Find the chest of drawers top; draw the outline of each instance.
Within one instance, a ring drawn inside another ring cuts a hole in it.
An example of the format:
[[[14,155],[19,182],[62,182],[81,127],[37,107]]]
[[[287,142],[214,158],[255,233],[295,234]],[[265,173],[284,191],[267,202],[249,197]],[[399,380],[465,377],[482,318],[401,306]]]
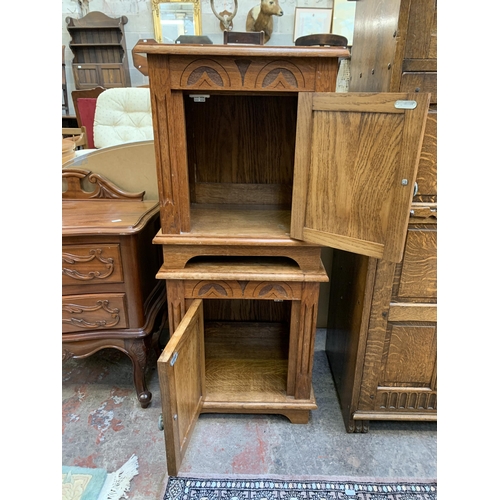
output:
[[[62,200],[62,236],[87,235],[131,235],[141,231],[150,219],[158,213],[160,204],[156,201],[122,200],[112,199],[94,199],[90,200]]]

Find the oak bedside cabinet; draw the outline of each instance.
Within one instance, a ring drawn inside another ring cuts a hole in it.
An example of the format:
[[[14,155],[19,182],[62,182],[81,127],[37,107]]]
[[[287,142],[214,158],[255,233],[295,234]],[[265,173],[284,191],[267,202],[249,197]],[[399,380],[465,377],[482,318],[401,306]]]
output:
[[[345,47],[289,47],[159,44],[149,41],[137,44],[134,50],[146,54],[150,81],[160,207],[161,228],[153,241],[163,248],[164,262],[156,277],[166,281],[170,339],[158,362],[169,475],[177,474],[199,412],[254,413],[281,413],[296,423],[305,423],[316,404],[312,387],[312,360],[320,283],[328,279],[320,257],[322,245],[396,262],[401,260],[429,96],[413,93],[335,94],[339,58],[350,55]],[[186,368],[196,366],[196,372],[186,376]]]

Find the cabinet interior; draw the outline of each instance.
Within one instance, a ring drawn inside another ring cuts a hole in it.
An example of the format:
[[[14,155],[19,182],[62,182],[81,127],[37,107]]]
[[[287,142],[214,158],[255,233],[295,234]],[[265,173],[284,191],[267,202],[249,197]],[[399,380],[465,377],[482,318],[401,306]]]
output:
[[[206,215],[207,211],[231,211],[240,215],[243,225],[247,213],[257,210],[277,211],[284,210],[289,213],[291,206],[298,99],[296,94],[260,95],[249,93],[214,93],[205,98],[205,102],[196,102],[187,92],[184,96],[189,184],[192,224],[196,226],[196,217]],[[195,211],[196,207],[204,210]]]
[[[274,401],[286,398],[288,365],[289,327],[291,310],[289,301],[276,302],[267,300],[214,300],[204,300],[205,334],[206,393],[206,401]]]

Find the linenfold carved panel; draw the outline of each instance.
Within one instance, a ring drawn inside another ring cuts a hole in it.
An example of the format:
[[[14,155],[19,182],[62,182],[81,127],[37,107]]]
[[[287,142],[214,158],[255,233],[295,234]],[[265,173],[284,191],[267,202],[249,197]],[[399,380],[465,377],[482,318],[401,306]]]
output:
[[[171,88],[197,90],[254,90],[277,91],[311,91],[315,90],[316,67],[309,62],[300,60],[296,62],[281,60],[240,58],[196,59],[186,57],[176,59],[171,61]]]
[[[409,391],[396,390],[392,391],[383,391],[377,391],[377,399],[375,408],[386,411],[396,411],[400,410],[411,411],[437,411],[437,391],[426,391],[418,392],[409,390]]]

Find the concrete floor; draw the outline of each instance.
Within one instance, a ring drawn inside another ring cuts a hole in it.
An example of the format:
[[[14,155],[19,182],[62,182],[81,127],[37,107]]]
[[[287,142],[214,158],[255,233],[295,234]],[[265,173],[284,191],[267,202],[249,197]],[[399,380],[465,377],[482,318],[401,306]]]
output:
[[[370,422],[370,432],[363,434],[346,434],[337,398],[324,349],[325,330],[318,330],[316,345],[313,385],[319,409],[312,412],[308,425],[292,424],[284,417],[277,415],[201,415],[178,476],[215,477],[233,475],[266,476],[357,477],[436,479],[437,424],[421,422]],[[149,375],[149,390],[154,394],[150,408],[142,409],[137,401],[132,380],[131,362],[124,354],[116,350],[103,350],[86,359],[70,360],[63,365],[62,410],[62,465],[105,468],[109,472],[115,471],[135,453],[139,461],[139,474],[132,481],[129,500],[162,499],[167,477],[163,431],[158,430],[158,421],[161,411],[158,377],[154,364]]]

